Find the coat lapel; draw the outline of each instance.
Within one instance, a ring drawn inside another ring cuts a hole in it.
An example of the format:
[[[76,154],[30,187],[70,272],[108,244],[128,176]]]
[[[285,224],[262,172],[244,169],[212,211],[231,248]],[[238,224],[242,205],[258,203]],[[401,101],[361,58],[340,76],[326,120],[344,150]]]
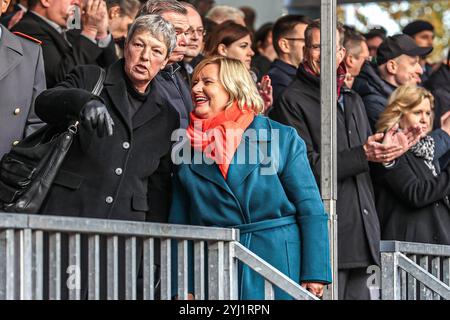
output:
[[[345,122],[346,128],[349,128],[349,126],[351,123],[353,113],[354,109],[354,105],[349,97],[351,93],[349,88],[343,87],[342,89],[342,93],[344,96],[344,106]]]
[[[261,150],[262,147],[268,150],[271,139],[271,127],[269,121],[265,118],[259,117],[255,117],[255,119],[245,132],[243,139],[236,152],[233,158],[233,162],[230,166],[227,178],[227,182],[232,190],[243,183],[247,178],[255,169],[259,168],[264,161],[265,155]]]
[[[191,163],[190,166],[192,170],[206,179],[214,183],[229,193],[233,194],[232,189],[236,186],[242,184],[249,175],[264,162],[265,156],[259,148],[264,144],[268,148],[268,144],[271,140],[271,128],[267,118],[255,117],[255,119],[245,132],[242,140],[233,158],[233,162],[230,166],[226,182],[221,174],[219,169],[215,163],[207,164],[202,161],[200,164]],[[197,154],[197,159],[201,159],[202,155],[196,151],[193,152]]]
[[[124,122],[131,133],[132,129],[129,117],[129,104],[126,91],[127,91],[124,76],[123,67],[123,63],[120,61],[118,61],[109,68],[104,84],[104,87],[108,94],[114,107],[118,110]]]
[[[204,159],[201,157],[205,156],[200,152],[194,150],[194,154],[193,159],[190,165],[189,165],[192,171],[218,186],[228,193],[233,194],[222,175],[217,165],[214,163],[209,164],[204,162],[204,160],[201,161],[201,163],[195,163],[197,159]],[[213,161],[205,157],[206,161]]]
[[[22,46],[19,39],[8,31],[7,29],[1,26],[2,30],[2,34],[0,40],[0,56],[2,57],[0,60],[0,80],[10,73],[20,62],[23,58],[23,51]]]

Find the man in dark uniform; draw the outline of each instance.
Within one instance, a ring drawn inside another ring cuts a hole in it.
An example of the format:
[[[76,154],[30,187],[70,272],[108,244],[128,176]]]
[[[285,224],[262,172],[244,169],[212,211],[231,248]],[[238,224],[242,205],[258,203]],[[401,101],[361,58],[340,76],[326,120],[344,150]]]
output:
[[[10,32],[1,24],[0,29],[0,135],[0,158],[15,144],[43,123],[36,116],[34,112],[34,101],[36,96],[45,89],[45,78],[41,47],[34,38],[26,39],[25,35],[16,36]],[[11,0],[0,0],[1,8],[0,15],[5,12]]]
[[[12,30],[22,32],[42,41],[43,56],[48,89],[64,80],[65,76],[77,65],[88,64],[94,64],[106,67],[112,64],[116,59],[114,43],[111,36],[108,32],[108,16],[105,2],[101,0],[92,0],[92,6],[86,5],[83,14],[81,15],[82,29],[66,31],[67,22],[71,17],[70,11],[74,11],[75,6],[80,6],[80,0],[28,0],[29,10],[20,22],[14,26]]]

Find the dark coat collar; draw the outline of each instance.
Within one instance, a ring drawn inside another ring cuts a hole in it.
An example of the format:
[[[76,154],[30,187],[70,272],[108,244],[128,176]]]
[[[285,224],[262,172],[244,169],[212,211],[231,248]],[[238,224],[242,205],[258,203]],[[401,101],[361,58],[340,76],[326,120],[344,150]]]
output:
[[[297,68],[296,68],[292,65],[285,62],[279,59],[275,59],[272,63],[271,68],[275,68],[279,69],[284,73],[288,74],[291,78],[295,77],[295,76],[297,72]]]
[[[29,10],[25,15],[24,19],[26,17],[38,23],[41,29],[49,35],[53,40],[55,44],[61,52],[67,51],[70,47],[70,45],[68,41],[53,27],[40,17]],[[47,45],[46,44],[44,39],[43,45]]]
[[[382,96],[387,99],[396,88],[381,78],[378,73],[375,66],[374,66],[367,61],[363,66],[360,73],[356,79],[354,84],[354,88],[361,96],[365,96],[369,94],[374,94]]]
[[[304,64],[302,63],[301,63],[297,71],[297,75],[296,75],[299,80],[307,84],[312,87],[317,88],[315,89],[320,89],[320,77],[318,77],[308,72],[305,68]]]
[[[124,121],[127,125],[130,131],[138,128],[159,114],[164,104],[158,93],[151,87],[150,92],[145,102],[135,114],[131,122],[129,118],[129,111],[130,107],[127,95],[127,89],[125,81],[126,75],[124,71],[124,60],[122,59],[113,64],[108,70],[104,85],[110,97],[112,102],[121,115]]]
[[[162,71],[161,69],[160,73],[167,76],[174,77],[176,72],[181,68],[179,64],[177,63],[172,63],[174,64],[166,65],[166,66]]]

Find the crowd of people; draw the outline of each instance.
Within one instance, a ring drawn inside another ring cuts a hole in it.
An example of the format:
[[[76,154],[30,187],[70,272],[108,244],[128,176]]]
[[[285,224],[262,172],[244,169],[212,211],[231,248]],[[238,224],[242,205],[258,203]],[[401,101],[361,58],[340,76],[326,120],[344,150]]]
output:
[[[398,34],[388,37],[383,27],[375,27],[365,34],[339,23],[336,28],[337,95],[338,273],[332,280],[328,233],[328,217],[320,198],[321,160],[321,120],[320,99],[321,49],[320,21],[301,15],[285,15],[254,30],[255,11],[248,7],[213,6],[214,1],[138,0],[41,0],[16,1],[1,0],[0,37],[0,158],[27,136],[45,123],[64,128],[74,120],[80,121],[78,133],[40,210],[42,214],[238,228],[241,235],[240,242],[315,295],[321,298],[325,286],[333,281],[339,282],[339,299],[377,299],[377,292],[369,290],[367,267],[380,264],[379,240],[395,240],[450,245],[450,165],[450,54],[442,63],[431,65],[426,59],[433,49],[434,28],[428,21],[414,20]],[[239,298],[244,299],[263,299],[265,283],[254,271],[239,266]],[[103,91],[98,95],[91,94],[103,69],[107,71]],[[0,203],[6,203],[8,186],[0,176]],[[276,299],[287,299],[286,294],[276,290]],[[174,133],[182,131],[180,141],[173,141]],[[193,293],[192,271],[188,290]]]

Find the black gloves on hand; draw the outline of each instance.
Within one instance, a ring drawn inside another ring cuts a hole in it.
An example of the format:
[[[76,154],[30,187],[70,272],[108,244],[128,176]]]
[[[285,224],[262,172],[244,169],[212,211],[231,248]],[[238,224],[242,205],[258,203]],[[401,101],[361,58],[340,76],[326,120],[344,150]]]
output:
[[[104,137],[105,133],[109,136],[113,136],[113,128],[114,124],[113,120],[108,112],[106,107],[101,101],[97,100],[89,100],[83,107],[81,111],[80,118],[83,125],[87,125],[91,130],[96,130],[99,137]]]

